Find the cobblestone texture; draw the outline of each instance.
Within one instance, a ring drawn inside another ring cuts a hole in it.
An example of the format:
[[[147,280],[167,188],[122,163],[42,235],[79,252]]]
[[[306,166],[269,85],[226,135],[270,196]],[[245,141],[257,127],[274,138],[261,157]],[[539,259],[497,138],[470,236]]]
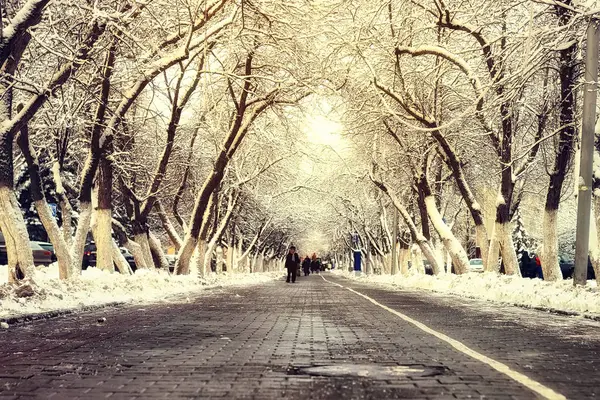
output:
[[[397,398],[424,399],[484,398],[489,399],[537,398],[535,394],[495,370],[456,351],[447,344],[344,289],[325,282],[318,276],[312,275],[293,284],[278,281],[260,286],[229,288],[180,303],[122,307],[71,315],[46,321],[38,321],[0,331],[0,399],[112,399],[198,398],[249,399],[393,399]],[[600,375],[598,368],[600,324],[511,308],[491,307],[486,303],[436,296],[415,292],[389,291],[327,275],[327,279],[349,286],[458,340],[478,351],[507,364],[571,398],[589,399],[599,395]],[[313,376],[302,373],[305,366],[360,364],[384,366],[402,365],[429,370],[431,374],[388,377]],[[96,322],[106,316],[106,323]]]

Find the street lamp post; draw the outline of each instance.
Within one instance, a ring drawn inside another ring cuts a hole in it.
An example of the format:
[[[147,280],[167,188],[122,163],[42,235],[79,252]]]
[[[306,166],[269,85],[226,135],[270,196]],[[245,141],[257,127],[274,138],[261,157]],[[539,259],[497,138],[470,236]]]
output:
[[[398,210],[394,207],[393,225],[392,234],[392,259],[391,274],[393,275],[397,274],[398,266],[397,242],[398,230]]]
[[[578,200],[574,281],[574,285],[585,285],[587,280],[587,271],[589,246],[593,168],[593,160],[595,136],[595,120],[597,93],[598,49],[599,31],[598,22],[592,18],[587,30],[587,46],[585,68],[585,78],[582,122],[580,171],[578,181]]]

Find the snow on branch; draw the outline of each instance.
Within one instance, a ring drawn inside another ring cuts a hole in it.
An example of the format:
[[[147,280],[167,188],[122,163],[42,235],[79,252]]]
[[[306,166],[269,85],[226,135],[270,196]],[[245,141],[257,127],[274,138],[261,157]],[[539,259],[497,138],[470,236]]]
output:
[[[33,118],[36,113],[48,99],[56,89],[62,85],[86,62],[95,43],[104,32],[106,28],[105,22],[95,20],[82,45],[77,52],[73,60],[66,63],[55,73],[43,92],[35,94],[30,99],[23,108],[13,119],[5,121],[0,128],[0,134],[14,135]]]
[[[414,47],[410,47],[398,46],[395,51],[397,55],[408,54],[414,57],[424,55],[432,55],[441,57],[457,66],[468,78],[475,91],[478,98],[478,103],[483,102],[484,92],[480,80],[470,67],[466,61],[441,46],[424,45],[416,48]]]
[[[3,65],[10,55],[14,45],[20,36],[24,34],[27,29],[38,24],[41,20],[44,8],[50,0],[28,0],[21,8],[14,17],[9,25],[2,29],[0,40],[0,65]]]

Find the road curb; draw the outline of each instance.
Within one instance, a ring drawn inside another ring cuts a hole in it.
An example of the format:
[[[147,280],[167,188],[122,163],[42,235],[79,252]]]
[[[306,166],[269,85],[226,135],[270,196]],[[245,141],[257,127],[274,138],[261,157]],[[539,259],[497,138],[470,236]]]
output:
[[[74,308],[52,310],[44,312],[38,313],[25,314],[9,317],[0,317],[0,321],[12,325],[16,325],[41,320],[45,320],[67,315],[82,312],[94,311],[106,308],[121,306],[127,304],[127,302],[111,302],[106,304],[86,306]]]

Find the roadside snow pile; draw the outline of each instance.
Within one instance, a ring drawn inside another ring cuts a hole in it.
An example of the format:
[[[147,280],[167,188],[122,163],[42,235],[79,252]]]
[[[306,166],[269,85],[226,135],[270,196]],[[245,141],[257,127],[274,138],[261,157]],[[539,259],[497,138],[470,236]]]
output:
[[[5,284],[7,277],[7,266],[0,266],[0,318],[15,317],[22,315],[58,310],[74,309],[117,302],[141,303],[146,302],[167,302],[172,300],[173,296],[189,294],[208,288],[264,283],[280,277],[282,273],[226,274],[221,275],[211,274],[201,281],[192,275],[178,276],[170,275],[163,271],[137,270],[135,274],[130,276],[109,273],[93,268],[89,268],[83,272],[80,279],[62,281],[58,279],[58,267],[56,263],[48,267],[37,267],[34,283],[24,282],[17,286]]]
[[[436,292],[523,306],[589,314],[600,315],[600,291],[595,281],[588,281],[587,287],[574,287],[572,280],[565,280],[557,282],[548,282],[538,279],[528,279],[492,273],[468,273],[464,275],[444,274],[436,277],[428,275],[361,275],[340,271],[338,273],[348,278],[366,282],[389,285],[410,289],[424,289]]]

